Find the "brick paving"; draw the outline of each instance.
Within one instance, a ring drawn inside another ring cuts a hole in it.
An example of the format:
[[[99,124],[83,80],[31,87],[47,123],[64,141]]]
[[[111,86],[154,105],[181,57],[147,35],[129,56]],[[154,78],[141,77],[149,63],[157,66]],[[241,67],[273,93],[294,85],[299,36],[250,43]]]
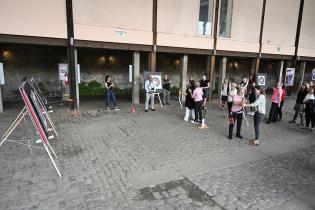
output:
[[[33,149],[33,156],[26,147],[7,142],[0,148],[0,209],[203,209],[261,209],[278,207],[299,196],[315,190],[315,134],[286,123],[292,116],[293,100],[287,101],[283,122],[270,125],[262,125],[262,146],[251,148],[247,143],[254,135],[252,126],[247,127],[244,122],[242,132],[245,139],[227,140],[228,122],[226,118],[226,111],[220,111],[215,103],[210,106],[206,117],[209,129],[200,130],[194,125],[183,121],[183,110],[179,109],[176,101],[172,101],[172,105],[154,112],[144,113],[141,107],[136,107],[136,113],[130,113],[130,103],[122,102],[120,111],[105,111],[102,100],[84,100],[81,104],[79,117],[74,118],[66,107],[55,104],[52,116],[59,132],[59,138],[50,141],[58,156],[57,163],[63,177],[59,178],[44,150]],[[21,107],[15,103],[0,115],[0,135],[7,128]],[[30,122],[26,120],[12,134],[11,139],[36,138]],[[251,122],[251,117],[246,117]]]

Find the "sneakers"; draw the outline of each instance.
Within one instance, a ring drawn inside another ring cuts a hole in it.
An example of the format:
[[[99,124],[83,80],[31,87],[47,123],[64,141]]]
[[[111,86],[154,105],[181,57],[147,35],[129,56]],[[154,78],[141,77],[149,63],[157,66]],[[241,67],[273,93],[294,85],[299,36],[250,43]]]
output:
[[[236,135],[237,138],[243,139],[243,136],[239,135]]]
[[[196,124],[197,124],[197,121],[196,123],[193,119],[191,122],[191,123]]]
[[[119,110],[121,110],[117,107],[114,108],[115,111]]]
[[[312,132],[315,130],[315,128],[313,127],[308,129],[308,130]]]
[[[110,110],[110,108],[108,107],[104,108],[107,110]]]

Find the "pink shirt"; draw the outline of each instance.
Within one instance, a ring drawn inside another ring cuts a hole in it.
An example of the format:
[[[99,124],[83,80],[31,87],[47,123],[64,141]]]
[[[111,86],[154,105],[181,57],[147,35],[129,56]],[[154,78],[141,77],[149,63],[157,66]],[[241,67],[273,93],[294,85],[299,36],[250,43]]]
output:
[[[243,111],[243,107],[241,102],[243,101],[243,97],[237,94],[233,96],[233,105],[232,106],[231,111],[235,113],[237,112],[241,112]],[[234,103],[235,101],[236,103],[235,105]]]
[[[273,93],[272,98],[272,102],[276,103],[280,103],[282,94],[282,87],[278,87]]]
[[[193,97],[195,102],[202,101],[203,99],[202,95],[203,97],[203,92],[202,88],[198,87],[194,89],[193,93]]]

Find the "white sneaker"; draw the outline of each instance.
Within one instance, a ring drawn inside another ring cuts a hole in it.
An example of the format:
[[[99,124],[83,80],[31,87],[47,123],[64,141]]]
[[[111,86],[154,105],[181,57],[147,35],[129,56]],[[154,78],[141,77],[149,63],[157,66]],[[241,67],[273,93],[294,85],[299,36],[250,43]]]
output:
[[[119,111],[117,110],[121,110],[117,107],[115,107],[114,110]]]
[[[191,122],[191,123],[196,124],[197,124],[197,121],[196,123],[193,119]]]

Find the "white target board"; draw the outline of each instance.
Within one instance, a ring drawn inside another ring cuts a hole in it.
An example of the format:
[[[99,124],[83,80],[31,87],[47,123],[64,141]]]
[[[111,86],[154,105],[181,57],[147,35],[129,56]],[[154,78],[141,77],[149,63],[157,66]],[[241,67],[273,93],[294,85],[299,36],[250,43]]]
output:
[[[260,73],[258,74],[257,75],[257,85],[263,87],[267,86],[266,85],[266,81],[267,75],[265,74]]]

